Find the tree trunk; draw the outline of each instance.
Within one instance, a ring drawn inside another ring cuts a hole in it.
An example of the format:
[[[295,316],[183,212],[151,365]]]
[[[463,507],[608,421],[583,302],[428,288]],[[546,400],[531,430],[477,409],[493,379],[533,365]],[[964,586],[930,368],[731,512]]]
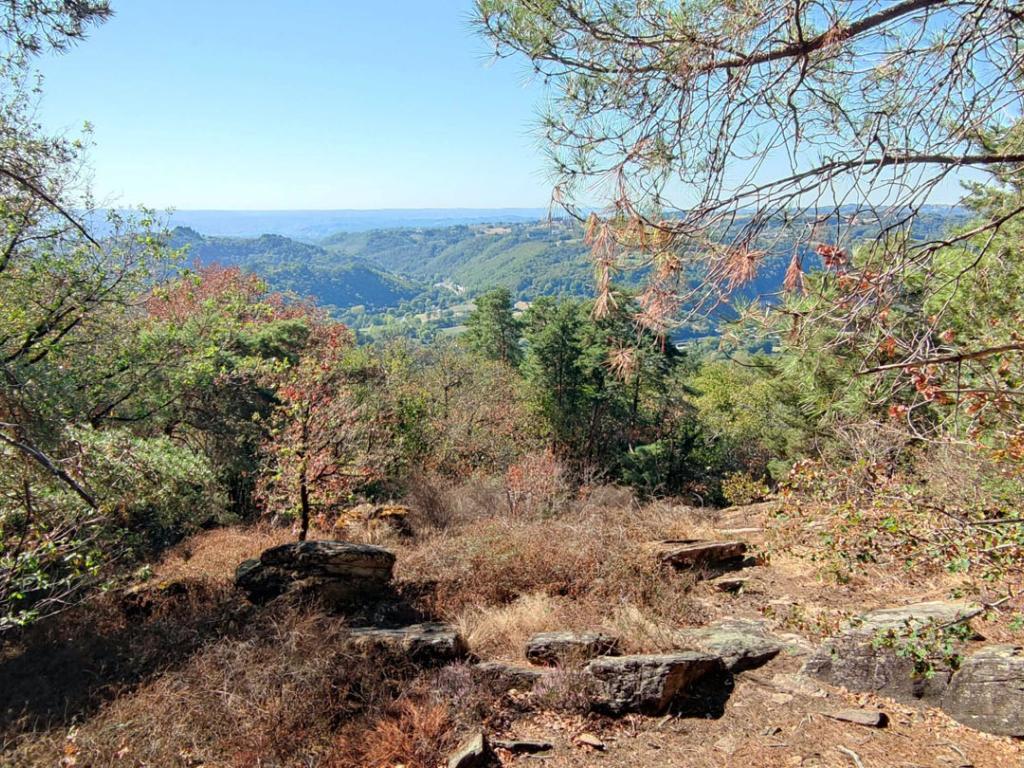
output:
[[[301,519],[299,537],[299,541],[305,541],[307,537],[310,517],[310,508],[308,488],[304,477],[300,486]]]

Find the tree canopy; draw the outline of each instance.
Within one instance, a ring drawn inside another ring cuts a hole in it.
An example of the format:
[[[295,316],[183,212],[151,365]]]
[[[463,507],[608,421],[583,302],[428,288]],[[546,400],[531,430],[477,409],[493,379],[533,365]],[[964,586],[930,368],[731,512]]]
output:
[[[892,285],[909,265],[925,263],[951,242],[946,236],[910,243],[905,239],[912,222],[939,186],[966,168],[992,173],[1020,173],[1024,152],[999,138],[1021,112],[1022,16],[1016,2],[938,0],[786,2],[654,2],[643,0],[477,0],[476,22],[500,55],[523,55],[550,89],[551,107],[540,123],[555,175],[554,198],[583,220],[593,202],[605,207],[591,227],[591,240],[606,293],[613,273],[638,252],[655,271],[641,300],[640,321],[658,329],[682,308],[693,312],[720,303],[740,285],[754,277],[774,242],[763,238],[780,220],[793,243],[789,287],[794,289],[815,252],[829,267],[855,273],[848,260],[853,229],[866,219],[885,222],[872,247],[880,253],[870,271],[856,274],[866,285],[853,303],[884,312]],[[987,211],[971,232],[955,236],[955,244],[999,229],[1023,209]],[[920,342],[905,351],[906,363],[930,357],[929,345]]]

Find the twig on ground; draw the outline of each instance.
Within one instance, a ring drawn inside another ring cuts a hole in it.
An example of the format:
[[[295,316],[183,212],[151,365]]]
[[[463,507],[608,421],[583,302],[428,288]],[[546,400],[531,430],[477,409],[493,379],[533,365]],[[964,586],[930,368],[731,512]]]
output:
[[[857,768],[865,768],[858,754],[852,750],[846,747],[842,746],[838,746],[837,749],[848,756],[852,759]]]

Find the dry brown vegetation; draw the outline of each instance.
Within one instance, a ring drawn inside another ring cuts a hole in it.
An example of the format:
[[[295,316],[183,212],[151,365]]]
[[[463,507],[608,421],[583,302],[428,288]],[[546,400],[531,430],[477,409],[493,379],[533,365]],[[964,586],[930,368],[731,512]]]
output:
[[[428,612],[460,623],[481,640],[509,635],[510,645],[519,646],[513,637],[544,629],[596,627],[639,612],[654,621],[697,624],[705,618],[686,596],[692,577],[665,572],[644,548],[644,544],[658,539],[699,535],[709,527],[696,509],[660,504],[640,508],[627,494],[604,488],[569,504],[559,515],[516,516],[492,515],[466,520],[456,531],[446,530],[426,535],[401,554],[397,571],[399,582],[431,583]]]
[[[555,744],[546,766],[760,765],[855,766],[848,749],[868,768],[903,766],[1010,766],[1024,757],[1020,744],[968,730],[938,713],[792,681],[800,656],[784,653],[764,669],[736,677],[735,688],[716,691],[713,717],[609,720],[587,712],[579,679],[566,669],[532,694],[493,690],[462,663],[435,670],[414,669],[401,659],[360,656],[344,649],[345,619],[296,605],[248,606],[230,587],[236,563],[290,537],[288,531],[256,527],[208,531],[176,548],[153,567],[154,579],[139,591],[107,594],[53,622],[43,622],[5,646],[0,664],[0,687],[4,697],[0,764],[16,766],[306,766],[337,768],[436,768],[467,732],[482,725],[493,735],[543,738]],[[841,583],[797,546],[768,548],[772,563],[748,569],[749,584],[740,594],[726,594],[691,576],[657,568],[643,544],[656,539],[718,536],[741,527],[756,547],[766,525],[768,542],[780,542],[778,504],[717,513],[662,502],[640,505],[619,489],[594,489],[562,504],[557,513],[510,516],[501,505],[500,484],[477,480],[458,489],[436,484],[419,492],[433,499],[434,508],[417,510],[415,537],[389,541],[398,555],[397,586],[431,617],[456,623],[480,659],[518,659],[530,634],[553,629],[603,629],[620,634],[630,652],[671,647],[671,630],[728,616],[770,619],[778,629],[811,638],[827,633],[848,613],[904,600],[946,596],[953,581],[931,574],[899,582],[896,572],[866,571]],[[883,707],[894,720],[880,732],[828,719],[822,711],[856,705]],[[597,733],[608,748],[601,754],[574,741],[583,732]],[[498,750],[503,765],[528,764],[527,759]]]

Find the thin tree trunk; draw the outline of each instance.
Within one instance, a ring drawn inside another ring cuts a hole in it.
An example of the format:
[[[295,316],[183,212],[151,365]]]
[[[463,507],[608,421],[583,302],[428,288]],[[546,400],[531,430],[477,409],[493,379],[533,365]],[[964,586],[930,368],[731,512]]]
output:
[[[303,414],[302,431],[301,436],[302,444],[300,461],[299,486],[301,516],[300,523],[299,541],[305,541],[308,533],[310,514],[310,507],[308,483],[309,422],[311,414],[308,403]]]
[[[300,482],[301,523],[300,524],[299,541],[305,541],[307,537],[310,517],[310,506],[308,488],[305,470],[304,468]]]

